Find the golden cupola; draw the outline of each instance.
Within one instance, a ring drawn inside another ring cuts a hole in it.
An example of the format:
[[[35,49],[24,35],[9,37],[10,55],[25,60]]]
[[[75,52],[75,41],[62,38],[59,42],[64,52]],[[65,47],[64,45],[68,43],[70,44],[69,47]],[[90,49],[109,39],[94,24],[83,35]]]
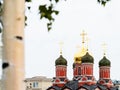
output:
[[[87,47],[85,47],[85,37],[86,33],[84,31],[80,34],[82,37],[82,45],[79,49],[78,52],[75,53],[74,58],[74,63],[81,63],[81,57],[85,55],[87,51]]]

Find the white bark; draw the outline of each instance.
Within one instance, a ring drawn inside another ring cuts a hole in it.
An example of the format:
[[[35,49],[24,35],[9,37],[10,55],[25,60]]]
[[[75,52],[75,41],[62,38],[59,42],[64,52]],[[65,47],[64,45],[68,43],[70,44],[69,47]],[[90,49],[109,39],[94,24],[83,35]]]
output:
[[[24,14],[25,0],[4,0],[3,9],[3,33],[2,37],[3,45],[3,55],[2,53],[3,65],[1,65],[5,68],[3,68],[2,81],[2,90],[25,90],[24,85],[24,53]]]

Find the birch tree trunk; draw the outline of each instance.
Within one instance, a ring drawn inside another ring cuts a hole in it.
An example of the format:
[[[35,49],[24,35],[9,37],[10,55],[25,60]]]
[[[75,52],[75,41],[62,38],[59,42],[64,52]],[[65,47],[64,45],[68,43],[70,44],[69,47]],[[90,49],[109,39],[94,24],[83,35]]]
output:
[[[4,0],[3,9],[3,33],[2,37],[3,45],[3,51],[2,58],[3,62],[2,67],[3,71],[2,78],[2,90],[25,90],[24,85],[24,53],[24,17],[25,19],[24,14],[25,0]]]

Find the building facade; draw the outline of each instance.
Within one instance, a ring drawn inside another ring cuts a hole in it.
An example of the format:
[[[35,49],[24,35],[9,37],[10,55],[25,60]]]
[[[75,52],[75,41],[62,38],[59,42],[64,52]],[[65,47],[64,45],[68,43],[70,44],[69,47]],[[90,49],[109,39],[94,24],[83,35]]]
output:
[[[26,89],[24,90],[46,90],[48,87],[49,86],[53,85],[52,84],[52,79],[44,77],[45,76],[35,76],[37,77],[27,78],[25,80],[25,87]]]
[[[118,87],[118,90],[120,90],[120,81],[118,80],[113,80],[113,84],[117,87]]]
[[[67,77],[67,60],[63,57],[62,53],[62,49],[60,52],[60,54],[59,58],[56,59],[55,62],[56,75],[54,79],[53,77],[53,85],[47,88],[47,90],[118,90],[118,88],[113,84],[110,76],[110,72],[111,64],[110,60],[107,59],[105,51],[102,58],[99,62],[98,64],[99,72],[99,79],[97,82],[93,74],[94,73],[93,70],[94,62],[94,58],[89,51],[85,44],[85,35],[86,35],[84,31],[81,35],[82,35],[82,42],[81,49],[76,53],[74,57],[73,68],[73,78],[72,80],[68,80]]]

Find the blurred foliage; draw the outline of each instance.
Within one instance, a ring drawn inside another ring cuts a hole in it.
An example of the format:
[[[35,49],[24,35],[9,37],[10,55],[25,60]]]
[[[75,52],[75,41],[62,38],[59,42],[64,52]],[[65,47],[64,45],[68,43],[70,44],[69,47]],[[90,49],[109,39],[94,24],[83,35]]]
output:
[[[49,20],[49,22],[47,24],[48,31],[51,30],[51,27],[54,20],[55,20],[53,16],[52,17],[53,14],[58,15],[59,13],[59,11],[53,9],[53,4],[48,5],[50,6],[44,5],[40,5],[39,8],[40,13],[39,11],[40,17],[40,19],[45,18]]]
[[[98,2],[99,3],[104,6],[107,5],[105,4],[111,0],[97,0]]]
[[[32,0],[25,0],[25,2],[32,2]]]
[[[39,5],[38,9],[39,11],[40,19],[43,19],[44,18],[48,20],[47,27],[49,32],[52,28],[52,23],[53,23],[55,19],[53,15],[54,13],[54,15],[58,15],[59,13],[59,11],[57,10],[55,10],[55,4],[56,6],[58,2],[59,4],[60,0],[48,0],[48,1],[50,4]],[[0,0],[0,23],[1,25],[0,30],[1,33],[2,29],[2,22],[1,18],[3,7],[2,8],[3,2],[5,0]],[[107,2],[111,1],[109,0],[97,0],[97,2],[103,6],[105,6]],[[31,0],[25,0],[26,3],[30,3],[33,1]],[[26,20],[27,22],[27,17],[29,16],[25,16],[25,25],[27,25]],[[27,9],[30,10],[31,8],[31,6],[27,6]]]

